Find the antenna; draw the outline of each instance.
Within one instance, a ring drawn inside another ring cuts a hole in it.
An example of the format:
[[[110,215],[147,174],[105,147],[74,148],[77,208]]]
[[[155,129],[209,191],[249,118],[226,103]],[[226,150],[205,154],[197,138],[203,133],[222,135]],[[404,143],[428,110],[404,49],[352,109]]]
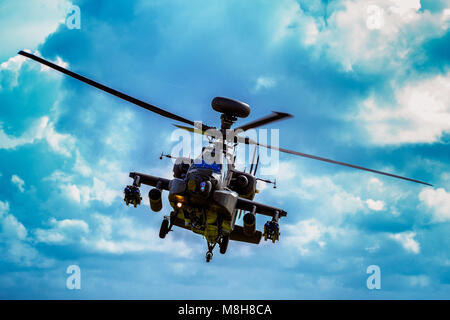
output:
[[[254,171],[253,175],[256,176],[257,168],[258,170],[259,161],[260,157],[258,153],[258,155],[257,160]]]
[[[257,147],[255,144],[255,146],[252,159],[251,165],[249,173],[252,174],[253,167],[255,159],[256,151]],[[259,158],[259,155],[258,156]]]

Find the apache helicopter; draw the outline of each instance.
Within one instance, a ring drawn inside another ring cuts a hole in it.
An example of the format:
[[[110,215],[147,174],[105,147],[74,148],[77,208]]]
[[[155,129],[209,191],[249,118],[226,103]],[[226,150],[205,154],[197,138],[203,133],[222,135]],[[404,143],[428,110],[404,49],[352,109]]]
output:
[[[173,180],[132,171],[129,175],[133,182],[124,189],[124,200],[127,205],[131,204],[135,207],[140,204],[142,199],[139,188],[143,184],[153,187],[148,193],[151,210],[158,212],[162,209],[162,191],[168,191],[168,199],[172,210],[169,216],[164,216],[159,233],[160,238],[164,238],[175,226],[189,230],[201,235],[206,239],[208,248],[206,255],[206,262],[212,261],[214,246],[219,245],[221,254],[225,254],[230,240],[259,244],[262,237],[275,243],[280,237],[279,219],[287,215],[286,210],[253,201],[257,191],[256,185],[258,180],[276,185],[276,181],[265,180],[256,177],[259,160],[259,156],[253,168],[255,152],[249,172],[236,170],[235,157],[236,146],[241,143],[258,147],[264,147],[295,155],[349,167],[431,186],[425,182],[334,160],[260,143],[240,134],[247,130],[292,117],[289,113],[276,112],[233,129],[231,127],[238,118],[246,118],[251,112],[248,104],[227,98],[217,97],[212,100],[212,108],[221,114],[221,127],[217,128],[189,120],[96,82],[39,57],[20,50],[19,54],[31,59],[129,102],[167,118],[181,122],[190,126],[175,125],[179,128],[195,133],[199,133],[209,137],[209,145],[203,148],[202,153],[194,159],[163,154],[159,157],[176,158],[173,169]],[[263,232],[256,230],[256,213],[272,218],[265,223]],[[242,226],[235,224],[242,212],[245,212]]]

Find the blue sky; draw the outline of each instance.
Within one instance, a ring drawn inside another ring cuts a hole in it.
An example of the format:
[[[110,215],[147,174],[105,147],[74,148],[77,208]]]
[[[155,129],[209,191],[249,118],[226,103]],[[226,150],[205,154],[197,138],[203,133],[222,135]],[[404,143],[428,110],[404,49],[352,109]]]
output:
[[[83,298],[211,299],[232,298],[294,299],[345,299],[450,298],[450,69],[450,1],[389,0],[375,1],[130,1],[26,1],[1,0],[0,5],[0,223],[0,298],[76,299]],[[257,200],[285,208],[289,216],[281,221],[282,234],[280,244],[262,243],[256,246],[231,242],[226,255],[216,254],[211,264],[204,263],[205,240],[184,230],[177,230],[161,241],[157,235],[163,213],[152,213],[146,204],[136,209],[123,206],[122,188],[129,183],[128,172],[137,171],[170,177],[171,162],[157,159],[161,151],[169,152],[175,142],[170,141],[173,123],[16,55],[24,48],[117,89],[188,118],[217,126],[219,116],[209,107],[212,97],[225,96],[250,103],[254,119],[275,110],[292,113],[295,117],[269,128],[280,128],[280,146],[431,182],[434,188],[281,154],[277,189],[263,188]],[[82,290],[66,290],[66,268],[73,263],[81,267]],[[65,24],[66,10],[73,3],[81,8],[81,29],[68,29]],[[382,290],[367,290],[367,266],[380,265]]]

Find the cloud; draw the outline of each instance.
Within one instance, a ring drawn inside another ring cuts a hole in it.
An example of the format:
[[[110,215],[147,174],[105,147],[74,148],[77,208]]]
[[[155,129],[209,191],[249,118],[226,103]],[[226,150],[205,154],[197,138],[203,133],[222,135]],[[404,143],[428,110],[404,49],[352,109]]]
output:
[[[54,124],[50,121],[48,116],[45,116],[33,122],[35,123],[26,131],[21,135],[17,137],[6,134],[0,124],[0,149],[14,149],[21,146],[34,143],[41,140],[45,140],[53,151],[67,157],[70,157],[76,140],[70,134],[61,134],[54,129]]]
[[[60,23],[64,23],[66,11],[72,3],[66,0],[49,0],[43,2],[39,0],[30,0],[25,3],[18,2],[13,0],[4,0],[2,3],[2,10],[0,22],[0,29],[9,31],[2,34],[2,52],[0,55],[0,62],[6,57],[16,53],[18,50],[26,48],[34,48],[46,38],[50,34],[56,30]]]
[[[9,203],[0,201],[0,256],[3,260],[11,262],[21,266],[50,267],[53,263],[53,261],[43,256],[35,249],[29,236],[28,230],[25,227],[16,217],[9,212]]]
[[[369,209],[376,211],[380,211],[384,209],[385,205],[385,204],[383,201],[379,200],[368,199],[365,201]]]
[[[394,93],[395,97],[395,102],[391,103],[377,103],[376,98],[371,97],[364,101],[363,106],[358,117],[363,123],[371,138],[372,142],[381,145],[386,145],[410,143],[430,143],[439,142],[443,135],[450,132],[450,93],[450,73],[443,75],[438,75],[431,78],[407,84],[402,87],[396,88]]]
[[[287,235],[285,241],[290,245],[288,246],[293,246],[299,251],[301,255],[306,255],[310,253],[310,248],[314,246],[321,248],[326,245],[326,241],[322,238],[327,234],[336,232],[333,228],[325,226],[315,219],[302,220],[294,225],[287,225],[283,227],[286,229]]]
[[[4,183],[14,173],[26,178],[27,194],[2,192],[4,196],[16,210],[15,217],[4,220],[9,230],[0,242],[1,267],[0,286],[8,297],[65,298],[46,281],[33,293],[30,286],[20,291],[20,284],[61,273],[61,265],[73,259],[92,277],[90,282],[103,284],[81,294],[85,297],[162,297],[230,297],[267,298],[276,290],[282,298],[315,297],[372,298],[356,275],[375,260],[386,269],[398,269],[399,261],[410,259],[411,252],[402,248],[399,240],[388,237],[411,229],[421,235],[419,247],[430,263],[413,262],[399,274],[429,274],[431,284],[445,278],[445,271],[431,256],[430,245],[448,233],[446,224],[429,224],[417,207],[419,199],[413,186],[368,174],[300,159],[280,166],[278,193],[262,191],[255,200],[286,209],[290,215],[281,221],[281,246],[248,246],[232,243],[227,255],[216,255],[212,265],[204,265],[205,243],[195,234],[177,230],[162,241],[157,235],[161,216],[148,213],[148,206],[136,209],[123,207],[122,188],[131,182],[127,173],[134,170],[171,177],[170,165],[155,165],[163,140],[154,137],[167,137],[169,121],[128,104],[31,62],[16,62],[15,51],[0,61],[8,62],[1,76],[0,105],[12,106],[0,110],[5,149],[0,150]],[[428,14],[413,8],[397,13],[388,10],[395,2],[375,2],[385,10],[384,26],[370,31],[367,27],[367,7],[357,1],[278,1],[255,5],[234,0],[230,3],[174,2],[155,3],[103,1],[100,6],[89,1],[78,1],[85,19],[81,30],[69,30],[62,26],[38,48],[45,57],[69,63],[74,70],[129,94],[184,116],[213,124],[218,116],[208,111],[213,95],[223,95],[249,102],[261,116],[275,105],[297,117],[284,123],[283,146],[344,160],[357,159],[364,165],[381,169],[386,166],[385,153],[393,149],[367,145],[356,147],[341,139],[341,133],[356,135],[353,125],[339,120],[344,112],[353,110],[372,93],[378,107],[390,104],[377,98],[390,95],[383,88],[392,82],[392,88],[403,88],[402,78],[422,41],[446,32],[438,11]],[[8,286],[12,274],[2,270],[27,265],[34,267],[42,252],[58,261],[54,269],[43,272],[21,269],[16,284]],[[422,147],[413,146],[394,150],[392,165],[397,167],[411,151],[423,152]],[[385,299],[393,295],[409,298],[415,294],[407,282],[398,285],[398,290],[380,293]],[[190,274],[206,274],[205,280],[188,283],[179,280]],[[286,260],[292,261],[282,274],[270,272]],[[446,149],[435,143],[432,156],[444,157]],[[227,284],[219,277],[223,270],[232,275],[233,281]],[[442,261],[450,260],[442,244],[432,246],[441,251]],[[438,295],[428,288],[418,296]],[[394,14],[404,14],[398,23],[392,20]],[[384,203],[384,210],[368,215],[380,206]],[[44,117],[48,118],[46,125],[37,122]],[[219,294],[213,285],[222,284]],[[441,297],[449,292],[443,285]],[[186,28],[185,20],[194,21]],[[410,84],[416,83],[412,74]]]
[[[95,213],[93,219],[89,226],[86,221],[77,219],[68,219],[58,220],[53,217],[50,221],[51,227],[46,229],[40,228],[33,231],[36,241],[50,245],[75,245],[86,251],[117,255],[121,254],[145,252],[164,252],[169,254],[186,258],[190,257],[192,252],[192,248],[187,246],[185,242],[168,237],[164,241],[158,238],[158,233],[156,229],[141,226],[131,218],[127,217],[111,217]]]
[[[51,228],[49,229],[36,229],[34,232],[36,241],[48,244],[55,244],[60,245],[77,243],[83,240],[83,238],[89,231],[89,226],[85,221],[76,219],[69,219],[57,220],[53,218],[50,220]]]
[[[411,287],[416,287],[423,288],[429,286],[431,282],[430,276],[422,274],[424,275],[418,275],[406,277]]]
[[[64,184],[60,185],[60,187],[61,193],[69,199],[78,203],[87,203],[89,200],[89,190],[86,186],[86,189],[83,189],[83,194],[80,190],[77,185],[72,184],[68,183],[70,184]]]
[[[275,86],[276,85],[276,81],[274,78],[270,77],[267,77],[261,76],[256,79],[256,83],[253,89],[254,92],[257,92],[264,89],[269,89]]]
[[[378,73],[397,68],[410,62],[406,57],[412,52],[419,50],[422,43],[428,39],[443,36],[448,28],[444,22],[450,20],[444,12],[420,11],[421,6],[420,1],[382,0],[376,2],[369,0],[346,0],[330,2],[323,11],[328,12],[328,17],[317,13],[321,10],[302,10],[309,5],[292,1],[283,4],[274,14],[277,22],[273,32],[273,38],[276,43],[289,40],[296,40],[312,51],[313,55],[323,58],[325,54],[327,59],[341,65],[342,70],[348,72],[359,70]]]
[[[0,64],[0,92],[4,88],[10,89],[16,87],[18,84],[18,79],[19,71],[22,65],[26,58],[20,55],[17,55],[10,58],[6,61]]]
[[[313,175],[302,177],[300,186],[297,188],[288,187],[291,191],[291,195],[296,195],[302,199],[316,203],[316,210],[323,220],[320,221],[328,223],[332,221],[337,225],[341,223],[344,216],[356,214],[364,209],[364,202],[359,195],[349,188],[334,182],[334,178],[326,176],[316,176]]]
[[[141,252],[163,252],[172,255],[187,258],[192,257],[192,252],[194,248],[188,246],[185,242],[168,237],[165,240],[159,239],[157,229],[141,226],[130,218],[124,217],[114,219],[98,214],[94,217],[96,220],[98,230],[104,232],[95,232],[91,233],[91,237],[85,241],[85,245],[92,250],[112,254],[136,253]]]
[[[445,222],[450,221],[450,193],[442,188],[435,189],[431,188],[424,188],[419,195],[420,200],[431,213],[432,217],[435,222]]]
[[[98,201],[107,206],[113,205],[117,198],[121,198],[123,194],[122,187],[129,182],[128,174],[121,169],[119,164],[113,160],[100,159],[98,163],[93,163],[89,166],[85,161],[77,150],[77,157],[72,168],[72,173],[57,170],[43,180],[54,182],[57,187],[61,195],[75,202],[84,206],[89,206],[94,201]]]
[[[370,72],[380,72],[380,66],[390,69],[398,67],[407,63],[406,56],[412,51],[418,48],[427,39],[444,34],[439,21],[442,14],[432,15],[429,11],[419,12],[420,0],[407,3],[400,1],[382,0],[375,3],[369,0],[359,1],[348,0],[343,2],[343,9],[334,11],[327,21],[328,25],[320,35],[321,43],[329,58],[341,63],[345,71],[353,71],[355,66]]]
[[[400,243],[405,250],[412,253],[417,254],[420,252],[420,243],[413,238],[417,235],[416,234],[415,232],[401,232],[403,233],[398,233],[389,235],[390,238]]]
[[[6,214],[1,216],[1,224],[2,228],[1,232],[2,236],[9,238],[17,239],[19,240],[23,240],[25,239],[27,235],[27,231],[23,225],[12,215],[8,214]]]
[[[24,188],[25,182],[20,177],[16,175],[12,175],[11,182],[16,185],[20,192],[24,192]]]

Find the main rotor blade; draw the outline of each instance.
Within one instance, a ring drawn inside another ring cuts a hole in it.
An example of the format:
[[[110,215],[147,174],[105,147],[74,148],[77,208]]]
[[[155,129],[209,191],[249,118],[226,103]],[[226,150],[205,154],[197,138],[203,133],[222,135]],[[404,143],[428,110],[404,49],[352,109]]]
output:
[[[118,91],[99,83],[80,75],[55,64],[46,60],[27,52],[21,51],[17,53],[28,58],[29,58],[49,67],[74,78],[97,88],[115,96],[129,102],[165,117],[188,124],[194,125],[193,121],[187,119],[172,113],[135,98]]]
[[[273,113],[269,115],[246,124],[239,127],[235,128],[235,130],[240,130],[245,131],[249,129],[259,127],[267,124],[270,123],[284,119],[293,117],[291,114],[273,111],[271,112]]]
[[[203,124],[201,129],[196,127],[189,127],[181,125],[176,124],[172,124],[176,127],[180,129],[182,129],[192,133],[196,133],[208,136],[212,136],[221,135],[220,131],[216,128],[212,127],[209,127],[204,125]],[[207,130],[210,130],[208,133]]]
[[[351,164],[321,157],[316,156],[291,150],[283,148],[276,147],[259,143],[251,139],[239,136],[237,137],[238,142],[248,144],[252,144],[260,146],[290,154],[296,155],[313,159],[326,162],[335,164],[349,167],[357,169],[371,172],[396,178],[405,180],[426,185],[431,186],[433,185],[422,181],[409,178],[389,173],[371,169]]]

